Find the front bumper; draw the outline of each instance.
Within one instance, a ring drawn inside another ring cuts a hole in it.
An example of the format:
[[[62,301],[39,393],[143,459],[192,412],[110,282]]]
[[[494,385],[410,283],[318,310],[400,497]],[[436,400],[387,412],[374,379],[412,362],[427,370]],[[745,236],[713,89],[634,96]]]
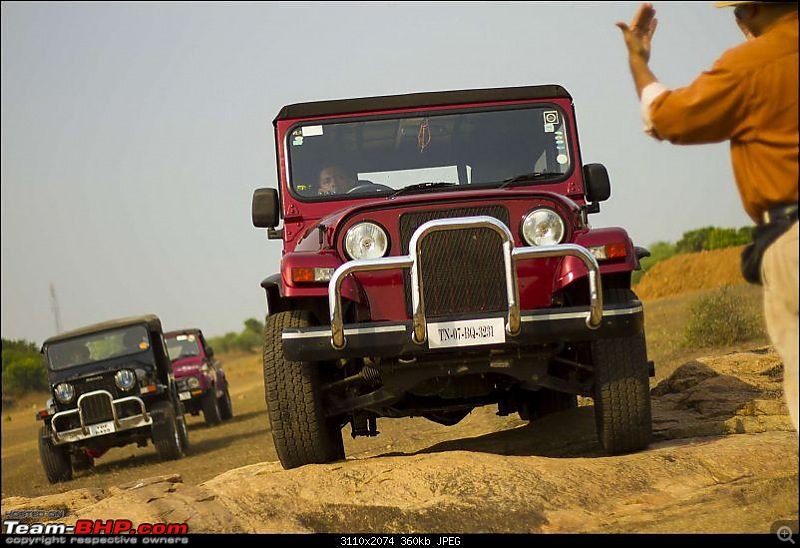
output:
[[[152,418],[146,409],[144,402],[138,397],[134,396],[114,399],[111,393],[105,390],[97,390],[80,395],[75,409],[59,412],[53,415],[50,423],[53,445],[71,443],[122,431],[132,430],[138,428],[152,426]],[[110,401],[113,419],[106,423],[87,425],[84,419],[81,403],[85,399],[100,395],[106,396]],[[58,419],[75,414],[79,416],[80,424],[79,428],[61,431],[57,429]],[[128,402],[139,404],[140,414],[125,417],[119,417],[118,406]]]
[[[282,337],[284,353],[289,360],[323,360],[344,358],[409,356],[443,350],[432,349],[428,340],[428,322],[425,307],[425,290],[421,268],[421,241],[434,232],[479,229],[493,231],[501,240],[507,305],[505,313],[446,318],[436,318],[436,322],[497,318],[500,331],[505,331],[501,347],[519,347],[551,343],[621,337],[643,330],[642,306],[637,302],[603,308],[601,280],[597,261],[586,248],[573,244],[519,247],[515,249],[513,235],[505,224],[488,215],[431,220],[418,227],[410,238],[408,255],[349,261],[336,269],[329,283],[330,328],[283,329]],[[353,273],[397,269],[410,269],[412,319],[404,322],[376,322],[345,327],[340,287],[347,276]],[[588,271],[589,307],[543,309],[521,312],[516,266],[518,260],[574,256],[582,261]]]
[[[203,386],[202,380],[199,386],[192,388],[189,387],[186,380],[193,377],[183,377],[176,379],[178,395],[180,400],[186,405],[188,404],[192,404],[201,402],[211,388]]]
[[[444,348],[430,348],[428,340],[418,345],[413,339],[413,322],[409,320],[402,322],[377,322],[351,325],[344,329],[347,342],[345,348],[338,350],[331,345],[332,330],[327,327],[303,328],[284,328],[282,335],[283,349],[286,358],[295,361],[317,361],[364,357],[408,357],[438,353],[442,354],[460,351],[458,347]],[[631,301],[630,303],[608,305],[604,308],[600,325],[594,329],[587,327],[585,320],[589,311],[587,307],[554,308],[525,311],[520,316],[520,330],[517,336],[507,337],[503,344],[465,347],[464,350],[476,350],[498,348],[517,348],[562,342],[573,342],[624,337],[642,333],[644,329],[644,316],[641,301]],[[437,318],[437,321],[458,321],[475,318],[473,315],[448,318]],[[505,317],[502,313],[481,315],[480,319]]]

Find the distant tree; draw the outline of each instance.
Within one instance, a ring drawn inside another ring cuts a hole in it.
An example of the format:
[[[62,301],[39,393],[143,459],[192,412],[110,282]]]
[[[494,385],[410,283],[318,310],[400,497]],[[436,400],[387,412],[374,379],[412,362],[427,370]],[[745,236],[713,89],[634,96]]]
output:
[[[249,318],[244,321],[244,328],[240,333],[233,332],[229,332],[220,337],[210,337],[208,340],[209,344],[214,347],[216,351],[221,353],[237,351],[246,352],[253,352],[259,349],[261,345],[264,323],[254,318]]]
[[[260,336],[264,328],[264,323],[260,321],[255,318],[250,318],[244,321],[245,329],[259,334]]]

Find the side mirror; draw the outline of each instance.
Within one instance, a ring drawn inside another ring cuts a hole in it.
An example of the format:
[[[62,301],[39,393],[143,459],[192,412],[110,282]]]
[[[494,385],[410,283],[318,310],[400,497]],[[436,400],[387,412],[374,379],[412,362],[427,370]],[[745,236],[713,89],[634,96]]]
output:
[[[212,357],[214,357],[214,351],[212,347],[211,346],[207,346],[205,350],[207,356],[211,358]]]
[[[275,228],[279,223],[280,219],[279,200],[277,190],[268,188],[255,189],[252,200],[252,221],[254,226],[258,228]]]
[[[610,181],[606,167],[598,163],[593,164],[586,164],[583,168],[585,183],[585,192],[587,200],[592,203],[596,203],[604,201],[610,197],[611,193]]]

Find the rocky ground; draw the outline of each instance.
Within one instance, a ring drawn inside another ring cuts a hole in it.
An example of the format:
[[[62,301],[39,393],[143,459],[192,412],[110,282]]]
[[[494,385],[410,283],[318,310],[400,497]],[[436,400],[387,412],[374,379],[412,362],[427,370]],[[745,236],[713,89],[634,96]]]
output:
[[[798,518],[798,439],[789,422],[780,387],[782,368],[776,356],[766,348],[685,362],[652,390],[656,442],[646,451],[618,457],[605,457],[597,448],[591,404],[528,425],[517,419],[495,417],[491,408],[479,409],[454,428],[416,428],[419,422],[387,421],[382,436],[361,445],[349,444],[347,461],[283,471],[277,462],[262,462],[236,468],[198,484],[185,483],[177,472],[102,488],[85,487],[40,497],[4,496],[1,510],[67,509],[67,523],[80,518],[123,518],[138,522],[188,522],[192,532],[312,532],[367,531],[392,532],[768,532],[774,520]]]

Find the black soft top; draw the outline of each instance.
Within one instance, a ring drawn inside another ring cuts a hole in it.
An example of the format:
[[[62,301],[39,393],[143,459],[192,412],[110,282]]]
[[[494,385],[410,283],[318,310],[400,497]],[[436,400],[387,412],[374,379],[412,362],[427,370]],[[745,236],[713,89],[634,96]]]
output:
[[[381,110],[413,108],[502,101],[515,101],[532,99],[573,98],[561,85],[538,85],[533,86],[479,89],[422,93],[299,103],[285,106],[281,109],[273,123],[276,124],[279,120],[360,113]]]
[[[160,319],[155,314],[146,314],[148,315],[135,316],[116,319],[86,326],[54,336],[43,342],[43,347],[49,344],[89,334],[136,325],[145,324],[150,331],[162,331]]]

